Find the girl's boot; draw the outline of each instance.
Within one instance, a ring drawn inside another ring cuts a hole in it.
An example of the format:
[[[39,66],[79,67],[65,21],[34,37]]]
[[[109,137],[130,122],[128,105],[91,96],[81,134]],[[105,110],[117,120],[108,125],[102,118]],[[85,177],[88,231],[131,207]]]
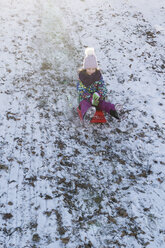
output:
[[[85,126],[88,126],[90,122],[96,111],[96,108],[92,106],[92,107],[89,108],[85,114],[83,120]]]
[[[110,115],[119,120],[120,119],[118,114],[116,110],[110,110]]]

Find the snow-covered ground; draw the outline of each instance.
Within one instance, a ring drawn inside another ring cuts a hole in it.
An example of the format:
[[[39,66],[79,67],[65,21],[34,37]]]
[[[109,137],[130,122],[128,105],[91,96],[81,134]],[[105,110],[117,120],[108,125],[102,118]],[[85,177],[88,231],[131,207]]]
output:
[[[101,0],[23,0],[0,0],[0,166],[0,247],[7,248],[90,248],[142,248],[165,248],[165,101],[165,0]],[[82,65],[84,50],[88,46],[94,46],[97,56],[109,93],[109,99],[114,103],[119,103],[123,104],[128,117],[120,123],[106,115],[108,123],[101,125],[91,125],[88,129],[81,126],[75,109],[77,105],[76,85],[78,68]]]

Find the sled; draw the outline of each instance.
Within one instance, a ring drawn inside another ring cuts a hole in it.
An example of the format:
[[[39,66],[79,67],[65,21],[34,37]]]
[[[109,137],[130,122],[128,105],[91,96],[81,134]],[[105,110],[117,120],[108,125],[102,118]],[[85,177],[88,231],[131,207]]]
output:
[[[104,115],[103,111],[96,109],[96,111],[90,122],[91,123],[106,123],[107,122]],[[78,108],[80,107],[77,107],[77,111],[81,121],[82,120],[83,120],[81,112],[82,111]]]

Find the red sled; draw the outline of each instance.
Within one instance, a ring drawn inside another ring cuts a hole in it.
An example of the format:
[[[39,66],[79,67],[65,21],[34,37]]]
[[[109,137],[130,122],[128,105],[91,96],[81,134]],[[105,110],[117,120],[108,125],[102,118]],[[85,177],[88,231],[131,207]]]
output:
[[[102,110],[99,110],[97,109],[94,116],[93,117],[90,122],[91,123],[106,123],[107,122],[105,118],[104,114]],[[79,116],[81,120],[83,120],[82,116],[81,111],[78,106],[77,111]]]

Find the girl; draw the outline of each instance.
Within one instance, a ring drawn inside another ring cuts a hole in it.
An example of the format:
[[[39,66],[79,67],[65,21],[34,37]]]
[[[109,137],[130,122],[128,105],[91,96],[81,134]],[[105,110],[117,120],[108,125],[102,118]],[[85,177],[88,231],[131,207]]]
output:
[[[115,105],[105,101],[105,98],[107,94],[107,90],[104,83],[102,75],[99,69],[98,70],[98,66],[94,50],[94,48],[87,48],[85,51],[85,56],[83,64],[83,69],[80,70],[79,75],[79,81],[77,85],[77,88],[79,96],[79,108],[83,117],[84,123],[85,125],[89,123],[91,119],[94,115],[97,108],[108,113],[117,119],[119,119],[118,113],[117,112],[115,108]]]

